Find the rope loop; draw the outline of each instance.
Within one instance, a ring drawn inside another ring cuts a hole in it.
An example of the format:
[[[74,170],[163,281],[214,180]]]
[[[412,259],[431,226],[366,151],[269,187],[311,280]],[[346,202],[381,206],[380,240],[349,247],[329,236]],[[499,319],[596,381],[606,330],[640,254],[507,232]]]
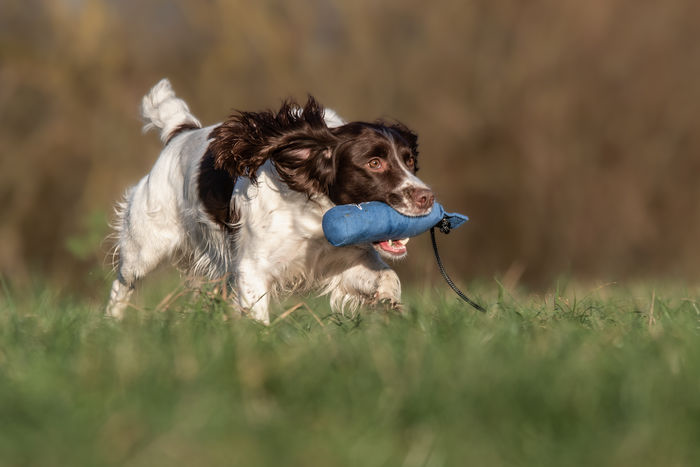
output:
[[[447,283],[458,296],[464,301],[477,310],[482,312],[486,312],[486,309],[473,301],[458,288],[447,274],[440,257],[434,233],[435,227],[439,228],[441,232],[448,234],[451,229],[446,215],[438,224],[430,229],[431,240],[435,256],[440,272]]]

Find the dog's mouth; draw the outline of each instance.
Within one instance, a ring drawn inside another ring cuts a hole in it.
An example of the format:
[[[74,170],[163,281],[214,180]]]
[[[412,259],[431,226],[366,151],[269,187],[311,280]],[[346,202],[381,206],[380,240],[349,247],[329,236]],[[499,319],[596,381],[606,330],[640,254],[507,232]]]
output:
[[[406,245],[410,238],[403,238],[405,239],[393,240],[386,240],[378,242],[374,242],[372,245],[379,253],[391,258],[395,259],[399,259],[407,254],[407,249]]]

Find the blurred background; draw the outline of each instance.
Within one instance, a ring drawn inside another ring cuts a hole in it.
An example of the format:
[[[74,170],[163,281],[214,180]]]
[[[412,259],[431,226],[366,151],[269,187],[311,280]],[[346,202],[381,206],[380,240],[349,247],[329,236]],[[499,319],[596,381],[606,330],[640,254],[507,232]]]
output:
[[[162,77],[169,77],[176,91],[205,125],[222,120],[234,109],[255,110],[278,106],[283,97],[305,98],[309,92],[350,120],[398,119],[419,133],[421,177],[432,186],[447,209],[469,214],[470,224],[438,240],[448,269],[459,281],[498,278],[538,289],[563,274],[584,281],[657,277],[692,281],[700,278],[700,47],[700,1],[644,2],[633,0],[470,0],[427,2],[415,0],[275,1],[0,0],[0,273],[14,282],[44,281],[78,291],[93,290],[106,297],[110,263],[106,238],[114,202],[152,166],[161,147],[156,134],[142,135],[138,111],[141,96]],[[439,280],[427,234],[412,241],[408,260],[398,267],[404,280]]]

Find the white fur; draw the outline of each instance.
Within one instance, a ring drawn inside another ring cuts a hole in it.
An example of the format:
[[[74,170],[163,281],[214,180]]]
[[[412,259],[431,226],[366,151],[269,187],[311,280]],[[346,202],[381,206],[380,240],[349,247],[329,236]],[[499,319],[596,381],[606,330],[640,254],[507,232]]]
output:
[[[155,128],[161,128],[161,140],[165,143],[172,132],[178,126],[182,124],[189,123],[201,127],[200,123],[189,111],[187,104],[182,99],[177,98],[168,79],[164,78],[156,84],[146,96],[142,100],[141,112],[145,122],[143,129],[144,133]]]
[[[326,123],[329,128],[333,128],[341,126],[346,123],[334,110],[326,108],[324,111],[324,119]]]
[[[398,277],[379,257],[371,246],[333,247],[326,241],[321,228],[322,215],[334,204],[325,196],[310,196],[292,190],[284,184],[269,161],[259,169],[257,185],[243,176],[236,181],[231,202],[237,209],[240,221],[234,226],[235,236],[210,219],[198,197],[197,182],[200,161],[207,148],[213,126],[178,134],[164,149],[149,174],[127,191],[124,201],[118,206],[116,228],[117,237],[118,277],[113,284],[106,313],[121,318],[137,281],[166,259],[175,260],[196,275],[214,278],[226,277],[234,292],[235,303],[241,311],[264,323],[269,324],[268,306],[271,296],[281,292],[313,290],[330,295],[331,306],[336,310],[353,309],[360,304],[386,300],[396,305],[400,300],[401,289]],[[161,128],[161,140],[167,141],[175,128],[184,123],[200,124],[182,100],[176,97],[168,81],[163,79],[144,97],[142,111],[147,128]],[[342,125],[342,120],[335,112],[327,110],[325,116],[329,125]]]

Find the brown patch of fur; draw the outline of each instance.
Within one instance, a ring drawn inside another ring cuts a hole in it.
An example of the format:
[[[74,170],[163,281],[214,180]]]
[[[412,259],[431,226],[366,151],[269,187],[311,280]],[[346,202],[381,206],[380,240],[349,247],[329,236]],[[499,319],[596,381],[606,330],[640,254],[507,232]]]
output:
[[[414,159],[414,165],[413,170],[414,174],[419,170],[418,161],[418,137],[416,133],[415,133],[406,126],[400,122],[396,122],[388,126],[389,128],[400,135],[400,136],[408,146],[412,155]]]
[[[414,164],[413,171],[415,174],[418,170],[418,135],[415,133],[402,123],[397,121],[389,123],[382,120],[377,120],[374,125],[384,128],[391,133],[394,139],[405,144],[409,148],[411,153],[414,158]]]
[[[236,211],[231,207],[231,199],[235,182],[229,174],[225,170],[216,168],[213,154],[209,151],[207,151],[201,161],[198,177],[198,192],[199,198],[203,204],[205,210],[212,220],[219,224],[226,229],[231,230],[231,225],[239,221]]]

